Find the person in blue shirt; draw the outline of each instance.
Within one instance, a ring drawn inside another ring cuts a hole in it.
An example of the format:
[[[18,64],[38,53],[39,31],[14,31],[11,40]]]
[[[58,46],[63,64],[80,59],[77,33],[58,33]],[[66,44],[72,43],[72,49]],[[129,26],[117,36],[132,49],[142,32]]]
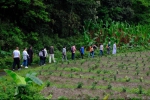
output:
[[[83,45],[80,49],[81,57],[83,60],[84,53],[84,49]]]

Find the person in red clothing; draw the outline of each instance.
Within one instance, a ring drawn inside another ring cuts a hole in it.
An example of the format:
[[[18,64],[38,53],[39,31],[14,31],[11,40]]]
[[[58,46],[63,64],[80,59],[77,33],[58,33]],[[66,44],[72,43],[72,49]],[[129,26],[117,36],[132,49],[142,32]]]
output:
[[[76,59],[75,58],[75,53],[76,49],[75,45],[71,47],[72,56],[72,60]]]

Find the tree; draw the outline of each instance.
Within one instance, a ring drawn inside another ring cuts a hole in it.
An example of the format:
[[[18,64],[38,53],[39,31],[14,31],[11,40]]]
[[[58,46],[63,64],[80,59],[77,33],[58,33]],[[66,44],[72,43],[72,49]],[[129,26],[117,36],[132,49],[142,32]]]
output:
[[[133,0],[132,8],[134,9],[134,13],[135,13],[133,18],[132,19],[133,23],[138,24],[138,23],[145,24],[149,24],[150,22],[150,13],[149,15],[150,11],[150,1],[148,0]]]
[[[116,21],[127,21],[129,22],[134,15],[134,10],[130,7],[132,7],[132,1],[130,0],[101,0],[101,5],[98,9],[98,17],[103,20],[106,21],[106,20],[109,21],[113,21],[111,20]]]
[[[1,2],[0,0],[0,5],[1,5],[0,9],[1,13],[0,15],[1,19],[8,20],[8,19],[12,22],[17,24],[18,25],[23,28],[25,28],[31,31],[31,30],[33,31],[35,25],[33,24],[41,24],[43,22],[49,22],[50,20],[48,16],[48,12],[45,11],[46,7],[44,3],[43,4],[42,0],[8,0],[10,1],[6,0],[2,0]]]
[[[51,29],[51,32],[56,33],[60,36],[58,37],[63,37],[75,35],[81,30],[83,25],[84,25],[84,20],[94,19],[96,14],[97,3],[93,0],[61,0],[55,0],[47,1],[49,0],[44,0],[45,4],[48,4],[46,5],[52,9],[48,9],[48,11],[52,20],[49,24]],[[53,5],[50,5],[51,4]]]
[[[150,1],[148,0],[101,0],[101,5],[98,9],[98,15],[99,19],[102,19],[104,21],[118,21],[125,22],[125,21],[131,24],[137,24],[139,23],[146,24],[150,23],[150,14],[149,16],[150,10],[149,11],[150,5]]]

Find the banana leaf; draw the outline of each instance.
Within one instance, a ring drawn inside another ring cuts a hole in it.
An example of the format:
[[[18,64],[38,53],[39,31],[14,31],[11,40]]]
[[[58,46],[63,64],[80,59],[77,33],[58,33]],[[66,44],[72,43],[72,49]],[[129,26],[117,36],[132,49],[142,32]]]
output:
[[[8,74],[8,75],[12,77],[14,81],[18,86],[25,85],[26,85],[26,83],[25,78],[21,76],[10,70],[6,69],[3,70]]]
[[[43,83],[37,76],[36,78],[36,73],[27,73],[26,75],[26,79],[25,79],[27,82],[32,81],[37,84],[41,86]]]

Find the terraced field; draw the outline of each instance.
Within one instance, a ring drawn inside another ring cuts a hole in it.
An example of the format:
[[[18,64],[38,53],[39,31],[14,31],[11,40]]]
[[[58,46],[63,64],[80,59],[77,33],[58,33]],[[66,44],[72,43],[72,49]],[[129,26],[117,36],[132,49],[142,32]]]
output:
[[[44,82],[44,87],[41,92],[45,97],[51,95],[53,100],[54,99],[88,99],[96,100],[105,98],[112,99],[150,99],[150,59],[149,54],[150,56],[150,51],[144,51],[142,52],[120,53],[121,54],[91,58],[79,59],[74,61],[70,60],[66,62],[58,62],[37,67],[29,67],[28,69],[24,69],[20,71],[16,71],[16,73],[20,75],[25,76],[26,73],[31,72],[35,72],[37,73],[39,78]],[[2,92],[7,92],[7,90],[12,89],[10,93],[12,94],[15,91],[13,87],[14,83],[10,82],[8,77],[6,80],[3,77],[3,82],[0,82],[1,86],[0,90],[2,94]]]
[[[65,97],[69,99],[101,99],[109,95],[109,99],[150,99],[150,76],[149,78],[150,70],[150,56],[149,58],[150,52],[148,51],[144,52],[136,52],[126,53],[110,56],[105,57],[89,58],[81,60],[72,61],[57,63],[41,67],[41,70],[38,71],[40,79],[47,83],[45,83],[47,87],[41,92],[46,96],[50,94],[52,94],[54,99],[61,97]]]

